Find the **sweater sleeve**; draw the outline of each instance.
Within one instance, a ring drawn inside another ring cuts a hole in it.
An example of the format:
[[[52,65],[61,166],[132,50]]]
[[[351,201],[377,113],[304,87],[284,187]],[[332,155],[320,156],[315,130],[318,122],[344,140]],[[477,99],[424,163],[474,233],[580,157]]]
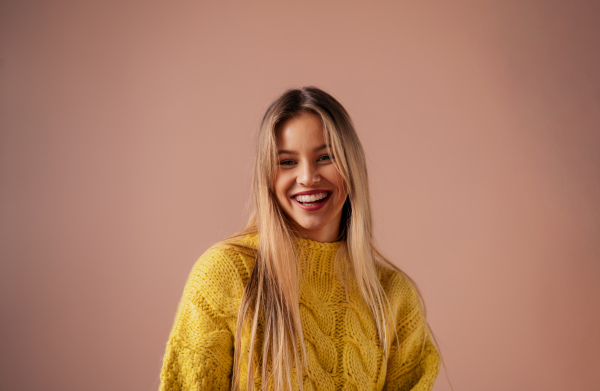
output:
[[[397,319],[396,337],[391,346],[388,362],[385,390],[401,390],[424,391],[432,389],[438,373],[441,359],[437,350],[432,341],[430,333],[422,313],[418,297],[414,288],[411,283],[404,279],[398,290],[401,298]]]
[[[213,253],[204,255],[197,261],[188,278],[167,345],[160,378],[160,391],[199,390],[229,390],[233,361],[233,335],[227,324],[228,313],[227,309],[232,304],[223,298],[229,295],[231,284],[227,282],[227,275],[232,274],[222,256]]]

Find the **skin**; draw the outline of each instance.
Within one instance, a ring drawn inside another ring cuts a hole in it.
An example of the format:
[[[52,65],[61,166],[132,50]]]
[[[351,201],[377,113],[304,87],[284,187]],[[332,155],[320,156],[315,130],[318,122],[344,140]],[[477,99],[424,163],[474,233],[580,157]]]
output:
[[[279,125],[276,133],[279,156],[279,163],[274,185],[277,201],[285,213],[292,221],[295,229],[301,237],[321,242],[332,242],[338,240],[343,205],[347,197],[347,192],[342,178],[335,166],[330,148],[326,146],[321,119],[313,113],[301,113]],[[310,211],[303,209],[293,197],[297,193],[312,190],[326,191],[331,193],[320,209]]]

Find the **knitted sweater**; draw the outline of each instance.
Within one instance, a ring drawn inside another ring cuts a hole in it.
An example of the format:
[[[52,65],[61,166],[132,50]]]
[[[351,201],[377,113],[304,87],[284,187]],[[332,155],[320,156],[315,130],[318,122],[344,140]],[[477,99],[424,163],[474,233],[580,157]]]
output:
[[[399,273],[382,267],[379,272],[381,282],[397,320],[396,332],[388,346],[390,353],[387,360],[380,345],[375,322],[356,286],[344,283],[334,261],[341,242],[322,243],[306,239],[297,239],[305,255],[301,261],[300,312],[306,350],[309,376],[305,373],[305,390],[430,390],[438,373],[440,358],[431,340],[420,310],[418,297],[411,283]],[[206,251],[195,264],[188,278],[167,346],[161,374],[160,391],[191,390],[227,390],[231,385],[237,316],[245,284],[248,280],[255,260],[253,251],[231,246],[222,246]],[[256,249],[258,240],[254,234],[241,239],[249,248]],[[242,352],[249,352],[249,330],[242,332]],[[260,390],[260,361],[255,359],[255,388]],[[247,368],[249,354],[241,355],[241,369]],[[248,374],[242,373],[240,387],[245,389]],[[426,340],[423,350],[423,335]]]

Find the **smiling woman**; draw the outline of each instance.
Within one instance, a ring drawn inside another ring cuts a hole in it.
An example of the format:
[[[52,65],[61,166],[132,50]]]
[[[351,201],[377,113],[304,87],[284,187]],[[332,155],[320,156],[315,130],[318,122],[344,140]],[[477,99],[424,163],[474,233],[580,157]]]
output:
[[[254,211],[245,230],[215,245],[199,258],[189,276],[167,346],[161,376],[161,390],[269,389],[278,390],[312,389],[317,390],[431,390],[439,369],[440,357],[431,338],[418,291],[410,279],[383,256],[373,244],[367,172],[363,150],[349,115],[339,102],[320,89],[310,87],[288,91],[272,103],[263,118],[258,139],[253,185]]]

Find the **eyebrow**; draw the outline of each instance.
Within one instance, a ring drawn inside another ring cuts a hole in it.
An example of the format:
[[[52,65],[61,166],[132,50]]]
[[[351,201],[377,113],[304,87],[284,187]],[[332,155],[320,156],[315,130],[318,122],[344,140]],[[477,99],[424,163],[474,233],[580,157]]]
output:
[[[328,148],[332,148],[330,144],[324,144],[322,145],[317,147],[313,149],[313,152],[317,152],[324,149]],[[278,154],[289,154],[296,155],[297,153],[293,151],[287,150],[278,150]]]

